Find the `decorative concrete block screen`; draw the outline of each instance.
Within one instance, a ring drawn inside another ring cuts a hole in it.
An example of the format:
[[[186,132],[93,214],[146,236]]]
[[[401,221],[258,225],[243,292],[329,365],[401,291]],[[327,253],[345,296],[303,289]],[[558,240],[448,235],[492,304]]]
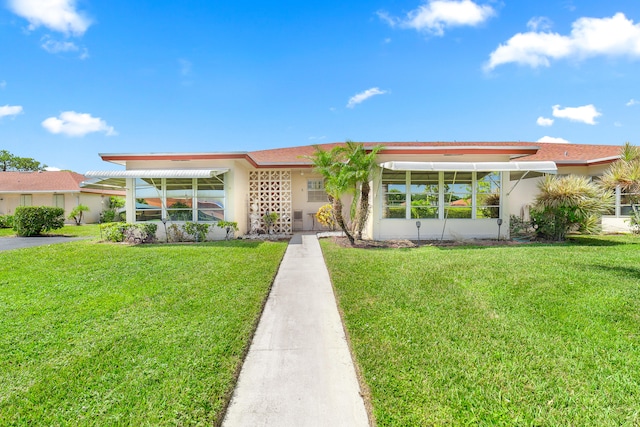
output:
[[[273,228],[273,233],[284,234],[292,233],[292,198],[291,171],[287,170],[260,170],[249,172],[249,212],[252,213],[256,207],[260,218],[264,215],[268,213],[276,212],[279,216],[278,220]]]

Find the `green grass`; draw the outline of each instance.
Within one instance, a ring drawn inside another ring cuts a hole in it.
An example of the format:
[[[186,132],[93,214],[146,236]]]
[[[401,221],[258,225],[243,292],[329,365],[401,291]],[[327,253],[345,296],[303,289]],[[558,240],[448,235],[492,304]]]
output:
[[[577,238],[572,243],[553,245],[540,244],[505,247],[482,247],[395,249],[344,249],[327,240],[321,242],[358,365],[370,391],[374,414],[379,426],[465,425],[640,426],[640,239],[632,236]]]
[[[287,243],[229,241],[196,245],[154,245],[132,246],[79,241],[60,245],[0,252],[0,425],[80,425],[84,426],[127,425],[211,425],[217,422],[235,383],[235,377]]]
[[[84,224],[79,226],[73,225],[65,225],[62,229],[52,230],[44,233],[44,235],[63,235],[77,237],[91,237],[100,238],[100,230],[98,224]],[[16,236],[16,232],[10,228],[0,228],[0,237],[11,237]]]

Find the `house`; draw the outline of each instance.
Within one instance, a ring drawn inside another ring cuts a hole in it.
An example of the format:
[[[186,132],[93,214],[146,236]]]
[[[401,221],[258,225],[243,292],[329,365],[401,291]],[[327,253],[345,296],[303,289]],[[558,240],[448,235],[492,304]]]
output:
[[[84,175],[69,171],[47,171],[25,172],[4,171],[0,173],[0,215],[13,215],[17,206],[43,206],[62,207],[65,211],[65,218],[78,205],[82,204],[89,207],[89,211],[84,213],[82,222],[91,223],[97,223],[103,210],[109,207],[109,196],[114,195],[124,197],[126,193],[121,189],[99,189],[81,188],[79,184],[88,179]]]
[[[378,166],[372,178],[371,209],[365,235],[372,239],[417,238],[417,220],[422,238],[496,238],[499,230],[496,220],[501,219],[503,236],[508,232],[509,215],[525,215],[537,192],[537,184],[544,174],[578,174],[596,178],[619,157],[621,146],[536,143],[528,142],[380,142],[385,148],[378,153]],[[87,188],[127,188],[127,221],[214,221],[221,219],[238,222],[241,234],[251,230],[251,217],[258,218],[269,212],[279,213],[275,231],[279,233],[318,229],[314,214],[327,200],[321,176],[314,172],[308,156],[314,153],[314,145],[246,152],[101,154],[102,160],[124,166],[123,170],[86,172],[93,179],[83,184]],[[618,193],[615,214],[604,220],[618,226],[624,225],[625,195]],[[329,150],[340,143],[319,145],[320,149]],[[366,148],[379,144],[364,143]]]

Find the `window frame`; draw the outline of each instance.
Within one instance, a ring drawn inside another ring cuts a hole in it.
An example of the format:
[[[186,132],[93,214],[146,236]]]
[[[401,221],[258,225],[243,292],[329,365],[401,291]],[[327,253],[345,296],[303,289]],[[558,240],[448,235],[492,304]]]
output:
[[[422,171],[394,171],[383,168],[380,180],[380,218],[385,220],[406,219],[434,220],[457,219],[483,220],[501,218],[502,214],[503,190],[503,173],[499,171],[488,171],[484,172],[468,171],[449,172],[441,171],[428,173],[438,174],[438,183],[437,204],[432,204],[436,209],[437,215],[433,217],[415,216],[414,211],[413,196],[417,194],[416,187],[425,180],[413,180],[412,176],[426,174]],[[486,176],[494,176],[498,178],[491,188],[497,190],[498,196],[498,205],[483,205],[481,195],[492,193],[480,193],[478,186]],[[404,202],[398,198],[396,205],[390,205],[388,201],[391,191],[388,186],[395,186],[395,188],[404,188]],[[459,199],[470,200],[470,204],[466,206],[451,206],[450,196],[466,196]],[[482,209],[497,209],[497,217],[493,218],[494,212],[490,218],[482,216]],[[404,216],[397,213],[393,216],[389,216],[389,208],[398,209],[401,204],[404,208]],[[461,214],[462,218],[454,218],[450,215],[452,209],[469,211]],[[462,174],[471,175],[458,182],[458,176]],[[453,191],[447,191],[446,184],[454,184]],[[459,185],[467,186],[464,192]],[[479,173],[484,175],[478,180]],[[429,192],[434,199],[435,193]],[[404,173],[404,181],[400,178]]]

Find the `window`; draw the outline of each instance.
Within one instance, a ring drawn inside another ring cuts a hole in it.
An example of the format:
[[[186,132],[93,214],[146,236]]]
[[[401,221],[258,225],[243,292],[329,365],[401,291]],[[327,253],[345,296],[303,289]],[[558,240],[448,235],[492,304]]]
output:
[[[463,218],[470,219],[496,218],[500,217],[501,174],[497,172],[449,172],[397,171],[384,169],[382,176],[382,218],[425,219]]]
[[[53,206],[57,207],[62,208],[64,209],[65,205],[65,201],[64,194],[54,194],[53,197]]]
[[[439,172],[410,172],[410,180],[411,218],[438,218],[439,194]]]
[[[20,195],[20,206],[32,206],[32,195],[30,194],[22,194],[24,195]]]
[[[151,221],[166,218],[170,221],[215,221],[224,220],[224,206],[225,202],[224,181],[216,176],[211,178],[142,178],[135,179],[136,221]]]
[[[224,184],[222,180],[217,177],[212,177],[214,178],[197,179],[197,217],[198,221],[215,221],[224,220]]]
[[[472,218],[473,192],[473,173],[467,172],[444,172],[444,192],[445,216],[448,218]]]
[[[167,218],[172,221],[193,221],[193,183],[194,179],[190,178],[167,178],[165,181],[165,187],[166,195],[165,204],[167,211]]]
[[[160,220],[162,217],[162,194],[161,179],[144,178],[137,178],[135,181],[135,199],[136,221],[143,221]]]
[[[476,218],[500,218],[500,174],[497,172],[477,172],[476,189],[477,204],[476,213]]]
[[[406,202],[407,198],[407,172],[401,171],[386,171],[383,173],[382,184],[383,208],[383,218],[407,218],[406,210],[407,208]]]
[[[308,202],[327,202],[328,200],[326,192],[324,186],[324,179],[308,179],[307,182],[307,188]]]
[[[640,204],[640,193],[637,193],[625,191],[620,191],[620,215],[624,216],[628,216],[633,215],[633,207]]]

